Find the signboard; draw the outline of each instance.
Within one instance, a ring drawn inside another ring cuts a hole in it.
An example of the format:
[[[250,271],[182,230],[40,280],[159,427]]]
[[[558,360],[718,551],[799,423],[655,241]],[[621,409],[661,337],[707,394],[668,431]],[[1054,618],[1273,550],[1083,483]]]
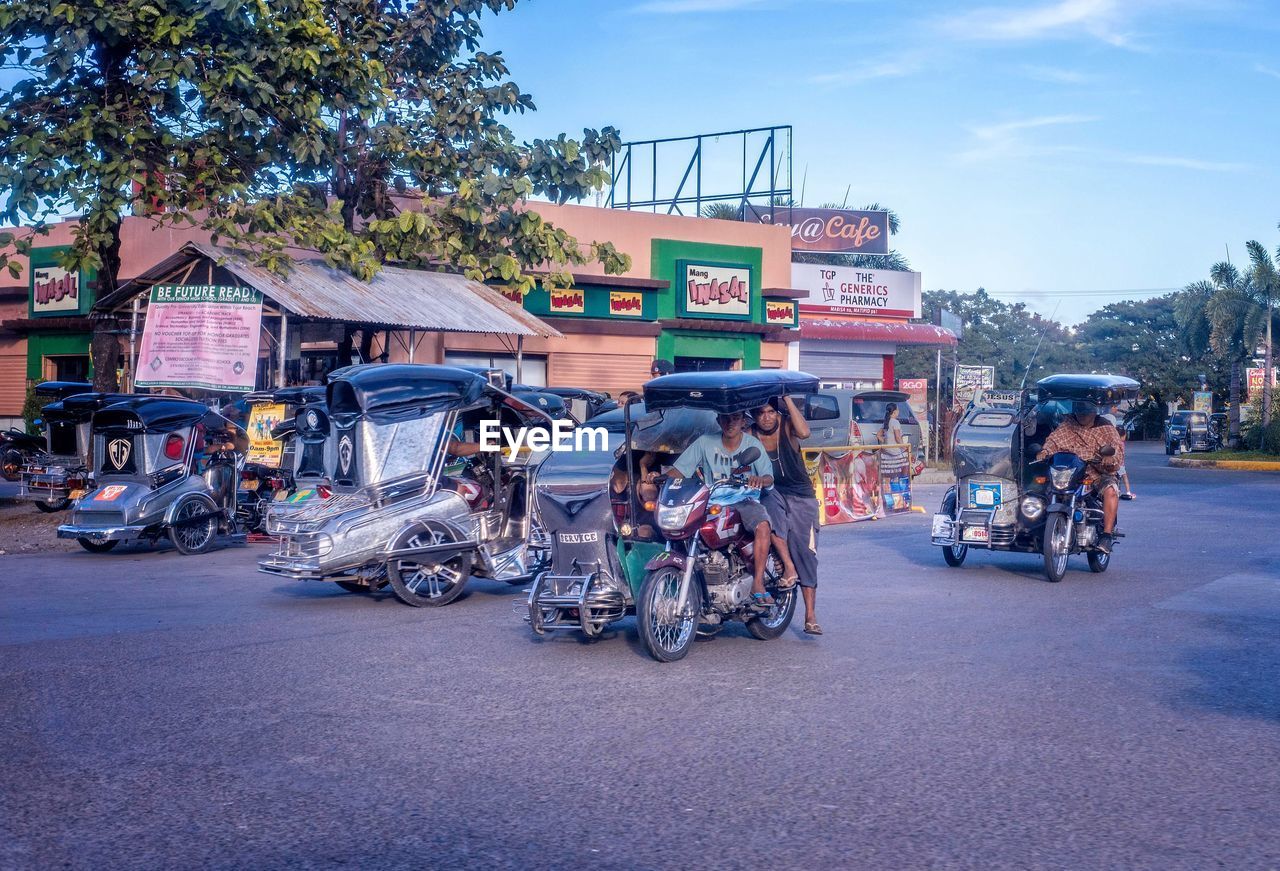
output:
[[[138,355],[137,387],[190,387],[217,390],[250,391],[255,385],[261,322],[262,294],[251,288],[210,285],[157,285],[152,288]]]
[[[916,379],[898,379],[898,390],[908,394],[907,403],[920,426],[922,446],[926,457],[929,453],[929,441],[931,434],[931,427],[927,425],[928,417],[928,379],[918,378]]]
[[[507,286],[493,287],[504,297],[509,301],[523,305],[524,298],[520,289]]]
[[[678,275],[683,291],[679,293],[681,315],[691,317],[749,320],[751,316],[751,268],[747,266],[710,264],[686,261],[678,261]]]
[[[31,312],[33,316],[77,314],[80,310],[81,302],[80,274],[57,266],[32,266],[31,271]]]
[[[746,210],[745,219],[750,222],[790,226],[793,251],[887,255],[889,250],[889,220],[887,211],[786,207],[762,207],[748,204]]]
[[[1246,368],[1247,395],[1250,399],[1261,396],[1264,384],[1264,368],[1259,367],[1255,368]],[[1272,387],[1274,388],[1277,384],[1277,373],[1280,372],[1280,368],[1273,368],[1272,375]]]
[[[994,367],[989,366],[957,365],[954,372],[954,404],[963,406],[968,404],[979,390],[988,390],[994,388]]]
[[[549,310],[554,314],[579,314],[585,312],[585,295],[582,289],[551,289],[550,294]]]
[[[766,324],[781,324],[792,327],[796,326],[797,322],[796,304],[792,301],[766,300]]]
[[[251,408],[247,425],[249,447],[246,456],[246,462],[258,463],[278,468],[282,460],[283,442],[272,438],[271,433],[275,426],[284,421],[287,413],[287,406],[282,403],[254,403]]]
[[[1206,391],[1197,391],[1193,393],[1192,410],[1208,414],[1212,414],[1213,396],[1212,392]]]
[[[987,407],[1004,408],[1018,408],[1021,403],[1021,395],[1020,391],[985,389],[976,394],[976,403]]]
[[[855,267],[792,263],[792,286],[809,291],[808,299],[800,304],[801,313],[868,315],[907,319],[921,317],[921,274],[917,272],[863,269]]]
[[[631,317],[643,317],[643,296],[640,292],[618,291],[609,291],[609,312],[610,316]]]
[[[963,339],[963,320],[961,316],[952,312],[947,309],[939,307],[936,313],[936,324],[950,331],[959,339]]]

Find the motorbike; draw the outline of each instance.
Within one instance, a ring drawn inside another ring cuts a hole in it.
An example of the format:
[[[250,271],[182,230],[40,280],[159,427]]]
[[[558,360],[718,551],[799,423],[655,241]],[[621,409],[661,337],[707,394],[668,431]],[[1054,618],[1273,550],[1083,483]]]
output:
[[[82,392],[45,405],[39,423],[44,431],[44,446],[22,469],[19,497],[31,500],[39,511],[50,513],[64,510],[93,486],[92,436],[91,423],[96,412],[117,402],[131,398],[130,394]]]
[[[20,481],[24,467],[38,461],[46,448],[46,440],[44,436],[30,434],[17,428],[0,431],[0,478],[12,482]],[[34,389],[35,398],[44,406],[72,395],[92,390],[92,385],[84,382],[70,382],[52,381],[37,384]]]
[[[1088,466],[1097,464],[1116,454],[1115,447],[1105,446],[1098,455],[1086,461],[1072,453],[1058,452],[1046,460],[1048,483],[1045,494],[1045,524],[1042,549],[1046,576],[1053,582],[1061,581],[1065,574],[1069,556],[1073,553],[1085,552],[1091,570],[1096,573],[1104,572],[1109,565],[1111,554],[1097,549],[1096,545],[1103,526],[1103,508],[1101,498],[1085,482]],[[1123,533],[1113,532],[1114,539],[1123,538]]]
[[[506,392],[483,375],[455,367],[417,364],[364,364],[345,368],[329,378],[323,412],[317,405],[302,405],[296,416],[300,441],[294,473],[300,490],[314,480],[314,495],[299,504],[274,504],[268,512],[268,532],[280,538],[279,550],[259,560],[259,571],[296,579],[333,581],[348,591],[364,592],[390,585],[398,599],[413,606],[442,606],[458,598],[472,575],[523,585],[539,567],[540,554],[532,508],[532,480],[547,452],[487,450],[460,462],[450,462],[450,435],[478,430],[482,421],[494,420],[510,428],[552,422],[535,404]]]
[[[987,405],[980,397],[957,425],[953,439],[953,468],[957,483],[947,490],[931,524],[931,544],[940,547],[947,566],[961,568],[971,548],[1044,555],[1048,520],[1060,512],[1047,510],[1051,505],[1062,504],[1062,494],[1054,495],[1053,458],[1037,459],[1047,438],[1069,412],[1073,400],[1086,400],[1105,407],[1136,398],[1141,385],[1132,379],[1104,374],[1058,374],[1040,380],[1032,390],[1022,391],[1016,407]],[[1110,565],[1109,557],[1096,549],[1096,534],[1085,532],[1072,539],[1070,553],[1088,553],[1091,571],[1102,572]],[[1082,513],[1101,508],[1097,497],[1087,493],[1076,500]],[[1050,571],[1051,565],[1065,565],[1066,557],[1044,561],[1049,580],[1059,581],[1063,574]],[[1051,538],[1057,554],[1065,539],[1055,520]],[[1057,480],[1069,483],[1060,470]]]
[[[75,539],[84,549],[94,553],[110,551],[122,541],[144,540],[154,544],[166,536],[182,555],[207,553],[221,533],[233,541],[244,540],[235,523],[235,470],[241,450],[221,448],[223,444],[247,441],[235,424],[198,402],[162,396],[133,396],[95,412],[92,423],[95,487],[72,504],[70,521],[58,527],[57,537]]]

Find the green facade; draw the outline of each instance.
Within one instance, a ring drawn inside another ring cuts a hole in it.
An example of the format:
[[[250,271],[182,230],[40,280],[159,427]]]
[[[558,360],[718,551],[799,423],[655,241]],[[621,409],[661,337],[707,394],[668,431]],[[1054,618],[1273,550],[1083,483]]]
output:
[[[46,356],[88,356],[90,349],[91,334],[87,332],[69,332],[31,331],[27,337],[27,378],[36,381],[43,380],[43,361]],[[92,364],[89,370],[92,374]]]
[[[28,314],[31,319],[76,318],[88,315],[92,307],[96,272],[92,270],[81,270],[78,276],[77,307],[73,310],[42,312],[36,310],[36,270],[61,265],[62,257],[70,250],[70,246],[33,247],[30,257],[28,272]],[[63,330],[34,330],[27,335],[27,378],[38,381],[44,377],[43,366],[44,358],[51,356],[88,356],[90,352],[91,333],[83,331],[70,332]]]
[[[763,251],[757,247],[734,246],[660,239],[651,242],[651,274],[653,278],[670,281],[670,287],[660,292],[658,299],[658,318],[669,319],[683,317],[681,302],[686,292],[683,282],[684,266],[688,264],[735,267],[745,267],[750,270],[749,317],[738,319],[757,324],[765,323],[765,312],[761,284]],[[663,330],[657,340],[656,357],[674,361],[676,357],[694,357],[741,361],[742,368],[756,368],[760,365],[761,335],[705,330],[668,329]]]

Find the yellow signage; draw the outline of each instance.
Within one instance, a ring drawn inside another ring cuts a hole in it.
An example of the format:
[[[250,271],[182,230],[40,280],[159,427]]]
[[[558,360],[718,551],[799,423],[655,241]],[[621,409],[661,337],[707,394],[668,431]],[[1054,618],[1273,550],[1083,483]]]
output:
[[[790,301],[781,302],[769,300],[766,303],[766,322],[770,324],[778,324],[795,325],[795,303]]]
[[[611,291],[609,295],[609,310],[611,316],[639,317],[643,315],[643,298],[640,292]]]
[[[287,412],[287,405],[280,403],[254,403],[251,408],[247,427],[250,445],[246,457],[247,461],[278,467],[282,460],[283,443],[271,437],[272,430],[283,421]]]

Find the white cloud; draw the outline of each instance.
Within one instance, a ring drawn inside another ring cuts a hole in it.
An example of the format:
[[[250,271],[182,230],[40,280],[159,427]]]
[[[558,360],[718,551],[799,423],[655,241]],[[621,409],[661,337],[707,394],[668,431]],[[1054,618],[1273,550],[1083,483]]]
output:
[[[1042,116],[1005,122],[990,125],[970,127],[971,132],[979,139],[990,141],[1006,140],[1019,131],[1049,126],[1089,123],[1099,119],[1095,116],[1090,116],[1071,114]]]
[[[904,77],[919,71],[921,65],[915,60],[887,60],[885,61],[871,62],[843,70],[813,75],[809,80],[812,84],[827,85],[850,85],[878,79]]]
[[[1056,2],[1032,7],[984,7],[946,20],[943,27],[954,35],[964,39],[1010,41],[1087,36],[1117,47],[1131,47],[1131,38],[1121,30],[1125,16],[1121,4],[1113,0],[1060,0]]]
[[[1254,68],[1255,72],[1275,78],[1280,79],[1280,71],[1260,63],[1257,63]]]
[[[1212,172],[1238,172],[1250,169],[1249,165],[1240,163],[1213,161],[1175,156],[1136,154],[1116,154],[1111,156],[1120,162],[1139,165],[1176,168]]]
[[[1046,66],[1025,65],[1022,69],[1029,78],[1039,81],[1065,85],[1084,84],[1096,81],[1098,77],[1075,70]]]

